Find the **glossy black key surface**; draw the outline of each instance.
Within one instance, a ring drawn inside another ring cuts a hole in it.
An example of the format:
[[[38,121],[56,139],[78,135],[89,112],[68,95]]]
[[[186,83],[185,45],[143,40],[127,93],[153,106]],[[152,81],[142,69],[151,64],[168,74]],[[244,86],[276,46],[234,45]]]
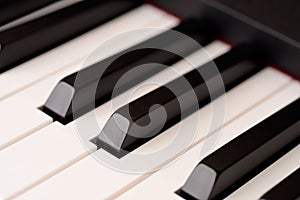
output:
[[[107,122],[104,128],[97,138],[97,147],[105,149],[117,157],[121,157],[140,146],[171,126],[198,109],[211,101],[211,98],[216,98],[222,94],[222,85],[219,85],[214,78],[219,74],[211,71],[212,63],[210,62],[206,64],[192,71],[157,89],[118,109]],[[214,60],[225,86],[225,90],[229,90],[255,73],[262,68],[262,65],[254,60],[254,52],[252,46],[242,45],[233,49],[229,52]],[[207,74],[207,79],[212,83],[214,88],[210,95],[205,81],[200,74]],[[166,118],[162,121],[159,117],[163,116],[162,110],[166,113]],[[188,82],[187,87],[183,84]],[[182,99],[180,104],[178,99]],[[174,92],[175,88],[176,94]]]
[[[300,168],[298,168],[298,169],[282,181],[277,185],[270,190],[259,199],[261,200],[299,200],[300,198]]]
[[[0,26],[10,22],[19,18],[34,11],[58,1],[59,0],[0,0]]]
[[[42,17],[20,25],[10,29],[0,32],[0,43],[1,47],[0,52],[0,73],[18,64],[42,53],[77,36],[99,25],[104,23],[121,14],[139,5],[138,1],[117,0],[105,1],[89,0],[80,2],[57,11]]]
[[[195,19],[190,19],[183,22],[173,29],[179,32],[188,35],[197,42],[191,44],[191,39],[181,35],[173,35],[172,31],[167,31],[146,41],[136,45],[128,49],[99,62],[89,67],[79,71],[62,79],[54,89],[45,104],[43,110],[55,119],[65,124],[76,118],[100,105],[111,98],[113,91],[116,96],[132,86],[165,68],[160,65],[161,64],[168,66],[182,59],[182,57],[163,49],[171,49],[175,52],[180,52],[181,55],[185,56],[199,49],[198,41],[201,45],[205,45],[212,41],[211,34],[205,34],[206,30],[203,26],[201,22]],[[141,70],[137,70],[133,73],[128,71],[142,65],[152,63]],[[129,76],[125,77],[122,82],[116,85],[121,77],[128,72]],[[104,73],[99,81],[100,72]],[[153,47],[154,48],[146,48],[144,47]]]
[[[202,160],[196,167],[178,193],[183,197],[187,199],[197,199],[201,200],[210,199],[222,199],[241,186],[256,175],[262,171],[294,147],[299,144],[300,136],[300,117],[299,113],[300,109],[300,99],[299,99],[250,129],[211,154]]]

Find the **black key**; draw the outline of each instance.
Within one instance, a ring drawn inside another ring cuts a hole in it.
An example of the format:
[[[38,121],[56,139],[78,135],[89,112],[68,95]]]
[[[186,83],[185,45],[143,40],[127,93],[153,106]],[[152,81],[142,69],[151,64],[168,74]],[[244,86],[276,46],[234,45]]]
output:
[[[299,113],[300,109],[300,98],[298,100],[284,108],[247,131],[222,147],[205,158],[200,162],[191,174],[188,179],[179,191],[179,194],[186,199],[197,199],[201,200],[210,199],[222,199],[231,193],[269,166],[292,148],[299,144],[300,136],[300,117]]]
[[[286,178],[273,188],[265,194],[259,199],[263,200],[299,200],[300,198],[300,173],[300,168],[298,168],[298,169]]]
[[[0,72],[7,70],[15,65],[27,60],[44,52],[77,36],[99,25],[104,23],[121,14],[135,7],[141,3],[134,1],[119,0],[105,1],[89,0],[80,2],[47,15],[7,30],[0,32],[0,42],[1,46],[0,53]]]
[[[180,52],[183,57],[199,49],[198,43],[192,43],[185,37],[174,37],[171,31],[167,31],[159,35],[117,54],[99,62],[87,68],[68,76],[60,81],[49,97],[43,108],[43,110],[55,119],[65,124],[93,109],[111,98],[113,91],[115,96],[134,85],[163,69],[159,64],[171,65],[182,59],[182,57],[162,49],[170,48],[176,52]],[[198,20],[192,19],[180,23],[181,24],[173,29],[191,37],[203,45],[205,45],[212,41],[211,34],[205,34],[206,30]],[[130,74],[121,84],[116,85],[121,77],[129,71],[138,66],[152,62],[152,65]],[[145,48],[156,44],[161,49],[151,48]],[[99,71],[103,71],[106,68],[99,82]],[[95,95],[93,91],[97,91]]]
[[[11,0],[0,0],[0,16],[1,14],[0,21],[0,26],[17,19],[21,17],[34,11],[58,1],[59,0],[19,0],[15,1]]]
[[[211,101],[211,97],[218,97],[222,94],[222,88],[219,84],[215,84],[214,79],[217,74],[211,71],[212,63],[210,62],[198,68],[201,74],[207,74],[208,80],[214,84],[214,90],[210,96],[204,79],[196,69],[153,91],[122,107],[115,112],[106,124],[104,128],[97,138],[96,144],[98,148],[105,149],[117,157],[121,157],[132,151],[171,126],[198,109]],[[229,52],[214,60],[220,72],[226,89],[229,90],[262,68],[262,65],[253,60],[254,54],[254,49],[249,45],[242,45],[233,49]],[[165,122],[160,118],[162,110],[163,109],[166,114]],[[186,88],[184,84],[187,80],[189,84]],[[194,102],[192,98],[194,93],[196,97]],[[180,107],[179,99],[183,100]],[[121,125],[125,127],[120,127],[119,122],[124,125]],[[157,105],[162,106],[157,108]],[[176,95],[174,92],[176,88]]]

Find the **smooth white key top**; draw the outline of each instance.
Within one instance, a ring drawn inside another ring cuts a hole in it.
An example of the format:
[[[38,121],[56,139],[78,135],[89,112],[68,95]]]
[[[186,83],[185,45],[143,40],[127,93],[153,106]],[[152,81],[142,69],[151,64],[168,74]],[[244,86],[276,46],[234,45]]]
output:
[[[173,17],[158,9],[150,5],[144,5],[119,17],[93,30],[43,54],[0,75],[0,85],[5,85],[0,92],[0,100],[34,83],[39,81],[48,76],[55,73],[60,70],[64,69],[68,65],[76,61],[79,63],[83,61],[97,46],[110,38],[123,32],[138,28],[145,27],[145,24],[153,21],[154,20],[162,19],[162,15],[168,18],[173,18],[173,25],[179,22],[178,18]],[[107,52],[113,53],[113,51],[109,51]]]
[[[194,168],[203,158],[233,139],[282,108],[290,103],[300,97],[300,84],[295,82],[294,83],[281,90],[273,96],[262,102],[250,111],[229,123],[224,126],[222,134],[215,146],[210,152],[200,155],[202,144],[199,144],[188,151],[173,163],[154,174],[150,177],[119,197],[118,199],[126,200],[133,199],[183,199],[175,193],[185,182]],[[254,179],[259,179],[256,181],[251,181],[235,193],[233,193],[229,199],[245,199],[249,200],[258,199],[262,193],[257,191],[266,191],[275,183],[269,184],[274,180],[278,181],[278,177],[274,169],[273,174],[266,172],[268,177],[259,175]],[[285,160],[281,164],[281,166],[275,163],[278,172],[281,170],[285,173],[279,173],[282,174],[290,172],[297,167],[300,163],[299,159],[295,159],[292,161],[293,156],[300,156],[300,146],[293,150],[293,153],[288,153],[291,155],[285,155],[290,158],[282,158]],[[269,179],[263,181],[264,177]],[[260,180],[262,183],[258,184]]]
[[[51,123],[53,119],[36,108],[42,106],[59,80],[68,75],[80,69],[81,62],[74,61],[68,66],[66,66],[61,70],[43,80],[36,83],[11,96],[0,101],[0,118],[4,124],[0,128],[0,150],[32,133],[37,130]],[[125,40],[117,45],[115,45],[108,50],[106,55],[131,46],[137,42],[150,38],[150,37],[158,34],[164,29],[153,29],[152,31],[146,32],[129,40]],[[169,28],[176,25],[178,23],[178,19],[166,14],[154,20],[143,24],[139,24],[139,27],[148,27]],[[35,72],[25,72],[35,76]],[[12,126],[17,123],[19,126]],[[139,15],[135,16],[139,18]]]
[[[32,189],[22,195],[18,199],[102,199],[116,197],[134,186],[143,180],[147,178],[148,174],[132,174],[118,171],[96,161],[92,156],[88,156],[60,173],[54,176]],[[228,122],[241,114],[254,108],[257,103],[271,97],[279,90],[291,83],[291,79],[280,72],[271,68],[267,68],[255,75],[227,94],[227,102],[226,106],[227,110],[226,114],[226,122]],[[172,137],[172,133],[176,132],[177,124],[163,134],[144,145],[135,151],[142,153],[161,146],[160,142],[168,141]],[[203,121],[210,116],[209,109],[204,108],[200,110]],[[131,154],[127,155],[121,159],[133,159]],[[254,95],[250,98],[248,97],[249,91],[255,91]],[[100,149],[96,153],[110,154]],[[241,102],[243,102],[242,106],[235,107],[233,106]],[[117,162],[123,162],[112,156],[111,156]],[[163,138],[167,138],[167,140],[161,139]]]
[[[88,152],[80,142],[79,137],[76,131],[76,124],[72,122],[66,126],[56,122],[39,131],[0,152],[0,162],[5,162],[5,164],[0,166],[0,177],[4,177],[0,181],[0,196],[7,198],[11,198],[37,184],[61,170],[67,166],[82,158],[83,156],[88,154]],[[221,42],[217,41],[207,46],[206,50],[210,56],[215,57],[225,52],[229,49],[229,46]],[[99,116],[103,124],[106,120],[104,119],[107,118],[114,112],[108,107],[109,103],[104,105],[99,107],[96,112],[100,114]],[[190,56],[193,59],[198,58],[196,63],[200,64],[211,59],[205,52],[201,50]],[[163,78],[166,74],[167,70],[149,78],[153,81],[160,80],[167,81],[167,79]],[[173,66],[180,72],[183,74],[187,66],[182,64],[182,62],[179,62]],[[91,144],[89,151],[95,151],[95,146]],[[149,91],[145,90],[144,93],[140,93],[139,95],[143,95]],[[108,174],[112,173],[108,167]],[[169,73],[168,79],[172,78]],[[202,53],[202,59],[199,59]],[[90,134],[88,130],[86,134]]]
[[[1,123],[0,132],[0,151],[5,148],[14,143],[20,140],[30,134],[46,126],[51,123],[52,123],[52,118],[46,115],[46,114],[39,110],[30,108],[28,110],[27,108],[17,109],[15,107],[15,112],[10,112],[13,110],[9,109],[2,109],[3,112],[7,112],[4,114],[0,115],[0,121],[6,122],[10,122],[8,123]],[[23,114],[19,115],[17,111],[21,111]],[[25,112],[27,117],[25,117],[25,116]]]
[[[11,198],[19,192],[23,191],[40,182],[56,172],[61,170],[79,160],[88,154],[88,153],[80,141],[74,129],[72,128],[67,128],[56,122],[43,129],[42,129],[34,134],[12,146],[1,151],[0,156],[0,160],[4,161],[0,166],[0,173],[2,177],[0,183],[1,197],[6,198]]]

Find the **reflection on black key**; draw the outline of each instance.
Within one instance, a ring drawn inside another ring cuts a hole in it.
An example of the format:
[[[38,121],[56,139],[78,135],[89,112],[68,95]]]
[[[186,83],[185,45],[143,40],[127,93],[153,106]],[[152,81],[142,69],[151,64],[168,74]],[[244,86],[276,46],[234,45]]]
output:
[[[0,20],[0,26],[17,19],[23,16],[41,8],[57,1],[59,0],[15,0],[17,1],[11,0],[0,0],[0,11],[1,15]]]
[[[247,131],[205,158],[199,163],[180,190],[178,194],[187,199],[197,199],[201,200],[210,199],[222,199],[252,178],[270,165],[292,148],[299,144],[300,136],[300,117],[299,113],[300,109],[300,98],[298,100],[274,114],[257,125]]]
[[[117,54],[95,64],[87,68],[68,76],[60,81],[53,91],[44,105],[43,110],[55,119],[65,124],[93,109],[94,105],[98,106],[111,98],[113,91],[115,96],[126,90],[132,86],[163,69],[160,63],[169,66],[183,58],[180,56],[164,50],[168,48],[173,50],[173,52],[180,52],[181,55],[186,56],[199,49],[198,44],[183,36],[173,35],[172,31],[167,31],[159,35]],[[206,30],[198,20],[191,19],[181,23],[181,24],[173,29],[191,37],[202,45],[205,45],[212,41],[211,34],[205,34]],[[136,67],[149,63],[153,63],[140,70],[131,71],[127,77],[120,83],[118,83],[119,79],[125,74]],[[99,72],[103,70],[107,67],[103,74],[99,82]],[[153,47],[158,45],[159,49]],[[149,46],[153,48],[144,48]],[[93,91],[97,91],[95,95]]]
[[[140,146],[155,136],[173,125],[185,117],[211,101],[211,97],[216,98],[222,94],[222,86],[217,83],[215,79],[217,72],[212,71],[212,63],[210,62],[199,68],[200,74],[196,69],[153,91],[122,107],[115,112],[106,124],[104,128],[97,138],[97,147],[105,149],[116,156],[120,157]],[[242,45],[233,49],[219,58],[215,59],[215,63],[222,77],[226,90],[229,90],[262,68],[262,65],[253,60],[254,52],[250,45]],[[213,87],[210,95],[205,81],[200,73],[205,74]]]
[[[265,194],[259,199],[261,200],[299,200],[300,198],[300,168],[298,168],[298,169],[281,182]]]
[[[127,1],[121,0],[103,1],[90,0],[77,3],[42,17],[7,30],[0,32],[0,43],[1,47],[0,52],[0,73],[10,68],[19,63],[27,60],[77,36],[103,23],[108,21],[117,16],[135,7],[139,4],[137,1]]]

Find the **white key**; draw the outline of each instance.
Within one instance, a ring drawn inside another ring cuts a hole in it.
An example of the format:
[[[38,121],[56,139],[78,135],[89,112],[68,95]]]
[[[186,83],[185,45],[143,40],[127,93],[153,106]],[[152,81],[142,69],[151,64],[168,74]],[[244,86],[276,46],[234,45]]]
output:
[[[54,174],[77,161],[87,155],[87,151],[81,143],[74,129],[70,128],[69,129],[56,122],[54,123],[12,146],[1,151],[0,156],[0,160],[4,161],[0,167],[0,173],[3,179],[0,182],[1,197],[6,198],[10,198],[14,195],[17,194],[16,191],[20,192],[28,188],[32,185],[34,185],[45,179],[52,174]]]
[[[38,110],[38,107],[42,106],[59,80],[68,75],[80,69],[81,62],[75,61],[66,66],[54,74],[30,86],[15,94],[0,101],[0,118],[4,125],[0,127],[0,150],[17,141],[52,122],[52,118]],[[106,51],[108,55],[121,49],[127,48],[137,42],[151,37],[160,33],[163,29],[157,29],[153,31],[145,32],[130,40],[125,40],[121,43],[109,48],[109,51]],[[178,23],[178,19],[166,14],[167,15],[162,15],[158,18],[152,21],[143,24],[140,22],[138,26],[141,27],[150,27],[167,28],[174,26]],[[22,77],[27,77],[30,81],[30,76],[39,74],[29,70],[25,72],[25,67],[23,72],[17,70],[18,75],[22,74]],[[132,15],[138,18],[143,14],[142,10],[154,9],[151,7],[141,7],[139,13]],[[14,83],[8,83],[5,84],[10,84],[10,86],[14,87]],[[93,40],[97,36],[93,36],[89,39]],[[149,11],[144,13],[147,17]],[[125,23],[127,23],[127,17],[125,17]],[[18,76],[17,77],[14,81],[18,81]],[[12,126],[17,123],[19,126]],[[47,66],[50,70],[52,66]],[[113,29],[109,29],[109,31],[113,31]],[[109,37],[107,34],[106,38]]]
[[[222,135],[215,146],[213,150],[203,155],[200,155],[202,144],[196,146],[187,152],[181,157],[173,163],[156,173],[130,190],[119,197],[120,200],[139,199],[183,199],[175,193],[184,184],[194,168],[203,158],[255,125],[290,103],[300,97],[300,84],[295,82],[294,83],[280,91],[261,103],[251,110],[228,124],[224,126]],[[255,181],[251,181],[231,195],[228,199],[245,199],[249,200],[258,199],[262,193],[257,191],[265,191],[277,182],[283,177],[282,174],[286,174],[296,168],[300,163],[299,159],[293,159],[292,155],[297,156],[300,156],[300,146],[299,146],[290,153],[291,155],[286,155],[290,158],[283,158],[281,165],[275,164],[277,169],[272,171],[273,173],[266,172],[268,177],[260,175],[254,179],[258,179]],[[284,172],[279,175],[275,174],[281,170]],[[263,178],[268,178],[267,180]]]
[[[76,130],[76,125],[73,121],[66,126],[56,122],[39,131],[0,152],[0,162],[5,162],[5,164],[0,166],[0,177],[4,177],[0,181],[0,196],[7,198],[11,198],[39,183],[44,180],[88,154],[88,152],[80,142]],[[225,52],[229,49],[229,46],[221,42],[217,41],[207,46],[206,50],[209,55],[215,57]],[[111,114],[112,110],[107,109],[108,107],[104,105],[99,107],[96,112],[101,114],[101,119],[103,123]],[[200,64],[209,60],[204,51],[200,51],[190,56],[192,59],[197,57],[197,63]],[[167,70],[158,74],[151,78],[153,81],[157,79],[166,81],[168,80],[162,79],[166,74]],[[186,67],[182,62],[179,62],[173,66],[183,73]],[[91,144],[89,151],[91,152],[95,151],[95,146]],[[148,92],[146,89],[143,94]],[[169,79],[173,76],[169,75]],[[202,59],[200,59],[202,54]],[[93,159],[91,159],[93,164]]]
[[[16,199],[102,199],[115,197],[123,193],[148,177],[150,174],[134,174],[122,172],[111,168],[99,163],[93,157],[88,156],[60,173],[50,178],[44,182],[25,193],[21,195]],[[254,108],[257,103],[271,97],[275,93],[291,82],[290,78],[278,71],[271,68],[267,68],[246,81],[236,88],[230,91],[227,95],[227,111],[226,116],[226,122],[232,120],[241,114]],[[151,149],[162,146],[160,143],[164,143],[164,138],[170,139],[172,136],[172,132],[176,131],[177,125],[175,125],[163,134],[155,138],[151,141],[135,151],[142,153]],[[202,112],[203,120],[204,122],[210,115],[208,106],[198,112]],[[120,160],[111,156],[116,162],[121,162],[132,159],[132,154],[129,154]],[[101,149],[94,153],[98,154],[101,153],[111,155]],[[249,91],[255,91],[254,95],[250,98],[247,95]],[[235,107],[233,106],[241,102],[243,102],[242,106]],[[268,80],[274,80],[271,82]]]
[[[123,32],[142,27],[145,27],[145,24],[157,20],[162,19],[163,16],[168,17],[171,22],[169,26],[175,25],[180,20],[150,5],[144,5],[107,23],[66,43],[29,61],[6,72],[0,75],[0,85],[5,85],[6,87],[1,88],[0,95],[0,100],[16,92],[21,90],[29,85],[33,84],[58,71],[63,69],[67,66],[75,61],[78,63],[82,62],[98,45],[110,38]],[[113,51],[109,51],[107,52],[113,53]],[[138,41],[139,37],[135,40]]]

